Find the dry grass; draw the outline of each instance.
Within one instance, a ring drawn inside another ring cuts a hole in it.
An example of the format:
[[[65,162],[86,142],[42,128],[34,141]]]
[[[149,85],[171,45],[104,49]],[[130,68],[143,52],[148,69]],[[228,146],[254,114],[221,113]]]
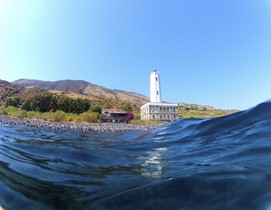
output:
[[[155,125],[153,126],[159,125],[163,125],[169,122],[165,121],[161,121],[145,120],[132,120],[128,123],[130,124],[137,125],[151,125],[149,126]]]
[[[188,104],[180,103],[179,106],[179,115],[183,117],[184,118],[206,118],[223,116],[231,114],[236,112],[239,110],[227,110],[217,109],[213,107],[209,106],[198,105],[194,104]]]

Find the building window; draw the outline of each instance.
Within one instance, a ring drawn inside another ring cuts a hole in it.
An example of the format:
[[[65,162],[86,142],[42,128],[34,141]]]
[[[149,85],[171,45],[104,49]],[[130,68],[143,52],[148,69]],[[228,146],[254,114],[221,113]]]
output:
[[[152,118],[155,119],[155,115],[152,115]]]
[[[159,95],[159,92],[157,90],[157,95]]]
[[[158,78],[156,76],[156,81],[158,81]]]

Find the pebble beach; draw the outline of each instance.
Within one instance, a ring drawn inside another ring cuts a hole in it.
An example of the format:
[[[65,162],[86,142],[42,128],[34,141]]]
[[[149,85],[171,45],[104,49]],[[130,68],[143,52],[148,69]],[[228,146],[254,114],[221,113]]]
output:
[[[121,123],[100,123],[102,124],[94,123],[84,123],[62,122],[53,122],[36,119],[20,118],[13,117],[7,116],[0,116],[0,123],[7,124],[22,126],[32,127],[39,128],[62,129],[63,130],[82,131],[86,131],[107,132],[125,132],[129,131],[150,130],[155,128],[159,126],[140,125],[136,125]]]

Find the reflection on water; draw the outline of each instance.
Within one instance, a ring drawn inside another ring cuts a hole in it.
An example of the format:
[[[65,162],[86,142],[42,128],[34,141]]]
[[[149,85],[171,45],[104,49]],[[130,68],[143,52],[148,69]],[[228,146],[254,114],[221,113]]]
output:
[[[168,150],[165,146],[164,148],[157,148],[153,151],[147,153],[147,157],[146,158],[140,157],[137,159],[145,159],[145,162],[140,165],[144,168],[143,169],[141,174],[144,176],[149,176],[158,178],[158,177],[162,175],[162,171],[165,166],[167,165],[167,161],[165,156],[164,153]]]

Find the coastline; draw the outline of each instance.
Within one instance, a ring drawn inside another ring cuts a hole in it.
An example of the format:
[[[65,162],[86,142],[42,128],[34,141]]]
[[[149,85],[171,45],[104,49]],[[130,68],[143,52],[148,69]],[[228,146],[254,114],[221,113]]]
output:
[[[148,125],[136,125],[120,123],[85,123],[63,122],[56,122],[46,121],[38,119],[20,118],[3,115],[0,115],[0,124],[8,124],[13,125],[30,127],[37,128],[41,128],[58,129],[74,131],[84,131],[105,132],[119,132],[138,131],[142,131],[151,130],[156,128],[160,126]]]

